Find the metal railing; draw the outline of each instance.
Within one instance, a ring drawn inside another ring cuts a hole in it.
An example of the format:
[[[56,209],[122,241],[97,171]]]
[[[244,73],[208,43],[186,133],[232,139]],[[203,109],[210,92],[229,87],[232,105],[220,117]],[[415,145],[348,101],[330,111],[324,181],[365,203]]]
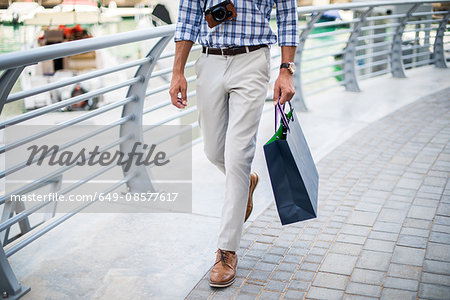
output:
[[[53,114],[64,114],[58,111],[79,102],[102,96],[114,95],[113,100],[105,102],[100,108],[81,114],[26,137],[0,147],[0,154],[8,153],[26,143],[55,132],[62,132],[74,125],[107,115],[107,124],[92,132],[62,145],[63,149],[114,128],[120,130],[120,138],[104,146],[102,150],[118,147],[123,151],[129,151],[136,141],[143,141],[143,124],[150,122],[153,128],[164,124],[177,123],[190,124],[195,137],[184,144],[181,149],[191,146],[201,141],[196,120],[195,82],[196,77],[192,69],[200,49],[199,45],[194,46],[186,70],[188,85],[189,108],[179,111],[171,107],[168,92],[170,83],[166,76],[171,74],[171,64],[174,54],[172,42],[175,26],[169,25],[160,27],[46,46],[0,56],[0,113],[8,105],[37,95],[41,95],[82,82],[114,75],[121,75],[121,80],[114,79],[93,90],[11,117],[4,117],[0,122],[0,130]],[[450,11],[433,11],[430,4],[448,2],[444,1],[406,1],[339,4],[316,7],[300,7],[298,11],[301,31],[296,59],[297,71],[295,75],[296,94],[293,102],[297,109],[307,110],[305,96],[341,85],[348,91],[360,91],[358,81],[391,72],[394,77],[405,77],[405,69],[432,64],[439,68],[446,68],[445,47],[448,43],[447,31]],[[50,218],[33,225],[30,220],[34,214],[52,203],[43,202],[29,208],[11,201],[11,195],[24,195],[42,187],[47,186],[61,194],[67,193],[111,170],[114,166],[105,167],[68,186],[61,187],[61,178],[72,166],[66,166],[20,186],[0,197],[0,204],[3,209],[0,221],[0,291],[5,299],[18,299],[30,289],[20,285],[7,259],[19,250],[95,202],[85,203],[60,216],[51,213]],[[96,70],[24,90],[10,93],[20,76],[30,68],[45,61],[108,48],[150,40],[155,42],[145,57]],[[123,171],[123,178],[106,188],[104,192],[112,191],[124,186],[130,191],[146,191],[152,188],[152,181],[146,169],[141,166],[133,166],[129,171]],[[323,16],[330,10],[353,11],[353,19],[345,21],[341,20],[323,21]],[[24,162],[0,171],[0,180],[27,167]],[[272,47],[272,75],[276,75],[280,58],[280,50]],[[10,237],[12,226],[17,226],[18,235]],[[269,89],[267,100],[273,96]],[[274,83],[276,76],[272,76],[270,83]]]
[[[443,39],[448,27],[449,11],[434,11],[431,5],[434,1],[398,1],[394,2],[365,2],[340,5],[332,5],[324,7],[305,7],[299,8],[299,15],[306,15],[306,25],[302,26],[300,45],[297,49],[296,61],[298,72],[296,78],[296,89],[295,102],[300,109],[306,110],[305,97],[337,86],[344,86],[347,91],[360,91],[359,81],[391,72],[393,77],[405,77],[405,69],[431,64],[444,69],[446,65],[444,45],[449,43]],[[325,13],[332,9],[353,11],[353,19],[347,21],[319,22]],[[326,53],[316,54],[317,50],[327,48]],[[320,31],[325,28],[329,28],[325,33]],[[322,40],[321,44],[316,42]]]

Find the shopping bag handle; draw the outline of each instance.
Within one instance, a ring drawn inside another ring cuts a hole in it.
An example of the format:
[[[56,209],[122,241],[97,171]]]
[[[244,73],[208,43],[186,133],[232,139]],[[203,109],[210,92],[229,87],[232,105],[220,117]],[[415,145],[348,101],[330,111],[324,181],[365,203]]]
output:
[[[290,131],[289,124],[289,120],[284,112],[285,110],[285,104],[281,105],[279,101],[278,101],[275,108],[275,133],[277,130],[278,118],[278,114],[280,114],[280,120],[282,124],[287,130],[288,131]],[[288,101],[289,106],[291,111],[293,110],[291,103]],[[291,114],[291,120],[293,120],[293,114]]]
[[[281,105],[278,101],[275,108],[275,132],[277,131],[278,121],[278,115],[280,115],[280,120],[282,125],[289,130],[289,127],[288,120],[285,113],[284,112],[285,108],[285,104]]]

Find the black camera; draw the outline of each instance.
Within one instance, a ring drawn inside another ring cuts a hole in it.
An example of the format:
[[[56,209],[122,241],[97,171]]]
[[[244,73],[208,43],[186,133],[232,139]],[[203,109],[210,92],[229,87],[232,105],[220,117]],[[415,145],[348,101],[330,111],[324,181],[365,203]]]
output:
[[[237,16],[236,10],[231,0],[226,0],[206,10],[205,11],[206,5],[206,0],[205,1],[205,6],[204,8],[205,18],[207,22],[209,27],[212,28],[220,24]]]

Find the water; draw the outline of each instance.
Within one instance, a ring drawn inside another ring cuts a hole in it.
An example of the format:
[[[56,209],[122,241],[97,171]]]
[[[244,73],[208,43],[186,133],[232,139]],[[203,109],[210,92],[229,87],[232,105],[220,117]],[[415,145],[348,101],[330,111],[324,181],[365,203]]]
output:
[[[38,47],[37,42],[38,37],[43,34],[43,29],[41,26],[27,25],[16,26],[4,25],[0,25],[0,55],[6,53],[15,52],[29,49],[34,47]],[[95,36],[103,36],[145,28],[152,26],[148,23],[144,22],[138,23],[131,19],[125,19],[120,22],[114,23],[85,26]],[[115,60],[118,63],[139,58],[149,48],[146,42],[140,42],[112,48],[106,50]],[[25,111],[25,107],[23,101],[16,101],[5,106],[1,114],[2,119],[12,116],[21,114]],[[20,78],[14,86],[11,93],[21,91]]]
[[[14,26],[0,24],[0,54],[18,51],[28,49],[32,47],[36,47],[36,39],[44,32],[41,26],[28,25]],[[92,33],[96,36],[106,35],[129,31],[151,25],[143,23],[139,24],[134,21],[134,19],[125,19],[120,22],[116,23],[103,24],[87,26]],[[125,48],[124,50],[123,56],[132,55]]]

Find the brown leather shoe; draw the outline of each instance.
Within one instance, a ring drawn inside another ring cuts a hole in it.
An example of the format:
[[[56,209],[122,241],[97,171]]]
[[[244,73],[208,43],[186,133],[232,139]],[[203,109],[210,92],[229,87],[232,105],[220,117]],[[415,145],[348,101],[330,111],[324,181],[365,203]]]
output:
[[[215,263],[211,271],[210,280],[210,286],[215,287],[226,287],[231,285],[234,281],[236,276],[236,272],[237,260],[238,260],[237,255],[234,251],[230,251],[218,249],[216,252],[217,254]]]
[[[250,181],[249,194],[248,201],[247,205],[245,218],[244,223],[248,219],[252,211],[253,207],[253,198],[252,200],[254,190],[256,187],[258,183],[259,179],[258,175],[254,172],[250,174]]]

